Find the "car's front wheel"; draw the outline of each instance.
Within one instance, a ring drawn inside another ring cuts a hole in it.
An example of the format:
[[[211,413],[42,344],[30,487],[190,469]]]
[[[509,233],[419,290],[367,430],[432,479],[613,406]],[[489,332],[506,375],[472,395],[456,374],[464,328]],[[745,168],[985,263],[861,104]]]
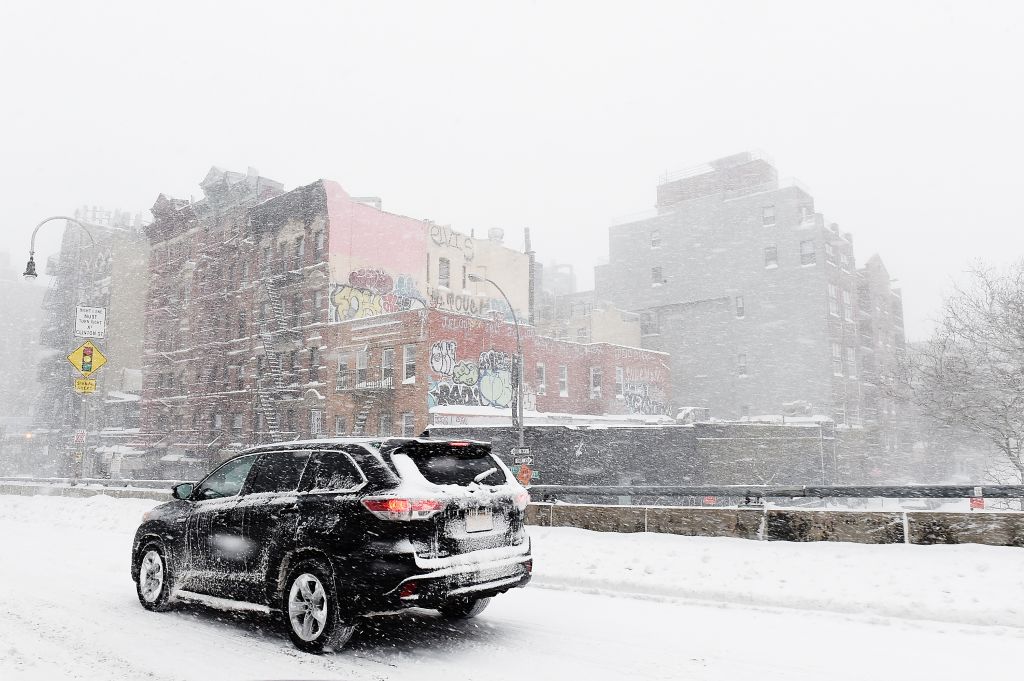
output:
[[[438,609],[443,616],[450,619],[466,619],[474,617],[480,614],[487,606],[490,602],[492,598],[480,598],[458,599],[441,605]]]
[[[347,616],[343,616],[332,572],[328,566],[316,559],[308,559],[300,562],[291,569],[282,594],[283,599],[282,608],[288,632],[293,643],[302,650],[317,653],[327,650],[340,650],[351,639],[356,627]]]
[[[140,551],[139,558],[139,568],[136,576],[137,594],[140,602],[144,608],[154,611],[164,611],[170,608],[170,597],[172,589],[172,580],[167,561],[167,554],[163,545],[159,542],[148,542]]]

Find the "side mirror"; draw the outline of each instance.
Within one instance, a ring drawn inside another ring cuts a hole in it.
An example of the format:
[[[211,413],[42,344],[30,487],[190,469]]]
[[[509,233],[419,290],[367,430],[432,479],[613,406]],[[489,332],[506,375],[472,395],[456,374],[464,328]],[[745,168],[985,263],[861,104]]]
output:
[[[172,488],[172,495],[175,499],[184,500],[189,500],[194,488],[194,483],[180,483]]]

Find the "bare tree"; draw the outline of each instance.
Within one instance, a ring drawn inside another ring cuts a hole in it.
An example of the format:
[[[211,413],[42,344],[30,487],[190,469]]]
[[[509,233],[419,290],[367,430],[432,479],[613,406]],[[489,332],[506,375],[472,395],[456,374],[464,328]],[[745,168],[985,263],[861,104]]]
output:
[[[897,387],[902,396],[916,404],[926,416],[956,428],[975,432],[991,443],[999,454],[993,470],[998,480],[1024,482],[1024,463],[1021,446],[1024,435],[1024,260],[1003,271],[981,266],[973,268],[967,281],[945,302],[942,316],[930,340],[913,348],[901,359]]]

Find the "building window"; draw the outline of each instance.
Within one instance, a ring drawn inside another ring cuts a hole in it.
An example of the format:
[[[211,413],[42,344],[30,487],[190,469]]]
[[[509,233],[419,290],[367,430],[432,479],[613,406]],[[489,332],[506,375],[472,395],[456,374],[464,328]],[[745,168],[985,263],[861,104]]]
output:
[[[303,265],[304,259],[305,246],[304,237],[300,236],[295,241],[293,269],[301,269]]]
[[[232,436],[241,436],[243,429],[243,416],[240,414],[235,414],[232,418]]]
[[[827,242],[824,245],[824,247],[826,262],[830,264],[835,264],[835,252],[834,248],[831,243]]]
[[[743,318],[745,314],[744,300],[742,296],[735,296],[735,314],[737,318]]]
[[[447,288],[450,287],[450,263],[448,258],[440,258],[438,265],[438,286]]]
[[[838,317],[839,315],[838,290],[837,286],[833,284],[828,284],[828,296],[829,314]]]
[[[813,221],[814,216],[814,212],[813,205],[805,204],[801,206],[801,219],[802,223],[808,223]]]
[[[237,369],[236,380],[236,389],[239,391],[243,391],[245,388],[245,365],[239,365]]]
[[[325,232],[321,230],[315,232],[313,236],[314,240],[314,256],[319,261],[323,256],[325,245]]]
[[[857,374],[856,365],[856,354],[855,349],[851,347],[845,347],[846,373],[849,378],[856,378]]]
[[[244,338],[246,335],[246,326],[247,316],[245,311],[240,311],[238,317],[238,338]]]
[[[416,376],[416,359],[415,355],[416,345],[405,345],[403,348],[403,383],[414,383]]]
[[[660,326],[658,318],[654,312],[645,312],[641,314],[641,335],[651,335],[660,333]]]
[[[850,257],[845,253],[840,253],[840,264],[841,268],[845,271],[850,271]]]
[[[223,426],[223,419],[221,413],[214,413],[212,419],[212,426],[214,430],[220,430]]]
[[[536,368],[537,395],[546,395],[546,366],[542,363],[537,363]]]
[[[844,316],[845,320],[849,322],[854,322],[853,312],[853,308],[850,291],[843,289],[841,294]]]
[[[462,290],[467,290],[467,266],[463,264],[462,269]]]
[[[382,386],[389,387],[393,385],[394,365],[394,348],[388,348],[383,350],[382,354],[381,373]]]
[[[392,417],[390,413],[385,413],[380,415],[378,423],[378,436],[390,436],[392,433]]]
[[[651,282],[653,286],[661,285],[664,281],[662,267],[651,267]]]
[[[314,383],[318,382],[320,363],[319,350],[316,346],[309,349],[309,381]]]
[[[567,366],[563,366],[559,366],[559,377],[558,381],[559,389],[559,395],[562,397],[568,397],[568,375]]]
[[[737,356],[737,371],[738,375],[742,377],[747,375],[747,358],[746,354],[742,353]]]
[[[778,267],[777,248],[776,246],[769,246],[764,249],[765,268],[774,268]]]
[[[368,374],[368,352],[364,350],[356,352],[356,387],[365,387],[367,382]]]
[[[310,412],[310,433],[311,437],[316,437],[322,435],[322,429],[323,411],[318,409],[312,409]]]
[[[402,437],[415,437],[415,417],[413,413],[402,413]]]
[[[590,367],[590,396],[593,400],[601,397],[601,386],[603,377],[603,373],[601,367]]]
[[[337,390],[342,390],[349,389],[351,385],[350,363],[351,359],[349,353],[343,353],[339,355],[338,362],[336,382],[336,386]]]
[[[652,230],[650,238],[650,244],[652,249],[660,248],[662,243],[661,238],[660,230],[654,229],[656,230]]]
[[[775,207],[773,204],[768,206],[764,206],[762,210],[762,218],[764,226],[770,226],[776,224]]]
[[[615,391],[615,398],[620,399],[624,399],[624,371],[622,367],[615,367],[615,383],[614,387]]]
[[[320,310],[324,307],[324,303],[326,298],[323,291],[317,289],[314,294],[314,306],[316,310]]]
[[[833,374],[837,376],[843,376],[843,362],[842,349],[838,343],[831,343],[832,355],[832,360]]]
[[[303,303],[302,295],[299,293],[292,294],[291,305],[291,326],[294,328],[300,326]]]
[[[347,434],[347,424],[346,417],[341,415],[336,415],[335,420],[335,435],[341,436]]]
[[[811,265],[816,264],[816,250],[814,240],[806,240],[800,242],[800,257],[801,265]]]
[[[586,327],[582,327],[577,330],[577,342],[582,343],[588,343],[590,339],[589,329]]]

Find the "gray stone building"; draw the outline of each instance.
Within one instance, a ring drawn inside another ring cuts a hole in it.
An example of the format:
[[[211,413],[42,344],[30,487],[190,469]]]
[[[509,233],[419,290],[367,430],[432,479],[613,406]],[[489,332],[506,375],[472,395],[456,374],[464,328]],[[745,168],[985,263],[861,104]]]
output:
[[[867,415],[861,348],[862,312],[857,300],[860,278],[854,260],[852,237],[815,210],[814,198],[795,181],[781,182],[771,161],[750,152],[720,159],[671,177],[664,177],[657,189],[657,204],[654,213],[609,228],[609,263],[595,269],[595,297],[644,315],[642,345],[671,354],[674,400],[679,407],[705,407],[715,417],[728,419],[769,414],[831,417],[838,424],[858,426],[877,414],[877,406]],[[902,338],[902,316],[893,312],[892,294],[887,291],[887,333]]]

